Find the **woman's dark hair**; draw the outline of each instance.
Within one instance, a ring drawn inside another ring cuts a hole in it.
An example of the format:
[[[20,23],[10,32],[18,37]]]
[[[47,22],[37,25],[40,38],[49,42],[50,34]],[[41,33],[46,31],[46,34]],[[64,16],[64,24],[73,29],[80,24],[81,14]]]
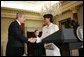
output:
[[[53,22],[53,15],[51,14],[46,14],[42,17],[46,18],[50,18],[50,22]]]
[[[36,33],[34,32],[39,31],[37,29],[33,32]]]

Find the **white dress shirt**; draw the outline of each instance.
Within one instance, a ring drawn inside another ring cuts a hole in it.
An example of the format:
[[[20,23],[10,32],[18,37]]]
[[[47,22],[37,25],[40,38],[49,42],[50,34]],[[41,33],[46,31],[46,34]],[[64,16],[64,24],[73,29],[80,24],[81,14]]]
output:
[[[49,26],[47,26],[47,25],[43,27],[42,34],[42,36],[41,37],[37,39],[37,43],[41,42],[41,40],[55,32],[59,30],[58,26],[52,23],[51,22]]]
[[[51,22],[49,26],[44,26],[43,28],[42,35],[41,39],[43,39],[48,36],[59,30],[58,26],[52,23]]]
[[[21,24],[16,18],[16,22],[17,21],[20,26]]]

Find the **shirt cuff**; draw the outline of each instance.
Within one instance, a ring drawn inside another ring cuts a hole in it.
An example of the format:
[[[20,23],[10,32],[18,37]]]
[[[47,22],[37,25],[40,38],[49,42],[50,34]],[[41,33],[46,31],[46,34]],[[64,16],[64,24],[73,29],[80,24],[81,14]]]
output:
[[[38,37],[36,43],[40,43],[41,41],[40,37],[39,39]]]

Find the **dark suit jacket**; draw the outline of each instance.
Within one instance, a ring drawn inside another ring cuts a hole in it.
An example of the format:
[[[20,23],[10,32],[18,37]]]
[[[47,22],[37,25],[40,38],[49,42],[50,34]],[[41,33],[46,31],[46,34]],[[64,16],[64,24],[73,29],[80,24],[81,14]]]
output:
[[[8,40],[7,44],[6,53],[7,56],[12,55],[18,55],[16,56],[21,55],[22,55],[24,51],[23,46],[24,48],[24,43],[28,43],[28,39],[24,36],[22,32],[21,27],[18,23],[19,22],[15,21],[11,23],[8,30]]]
[[[24,45],[24,43],[28,43],[28,42],[27,38],[23,35],[21,31],[21,26],[17,23],[19,22],[15,21],[11,23],[8,30],[8,41],[7,46],[18,47],[23,47]]]

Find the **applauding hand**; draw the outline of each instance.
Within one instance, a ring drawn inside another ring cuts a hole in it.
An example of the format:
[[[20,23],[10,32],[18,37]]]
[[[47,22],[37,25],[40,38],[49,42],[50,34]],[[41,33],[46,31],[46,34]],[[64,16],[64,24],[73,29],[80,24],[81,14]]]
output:
[[[27,40],[30,41],[28,42],[35,43],[37,39],[35,38],[31,38]]]

